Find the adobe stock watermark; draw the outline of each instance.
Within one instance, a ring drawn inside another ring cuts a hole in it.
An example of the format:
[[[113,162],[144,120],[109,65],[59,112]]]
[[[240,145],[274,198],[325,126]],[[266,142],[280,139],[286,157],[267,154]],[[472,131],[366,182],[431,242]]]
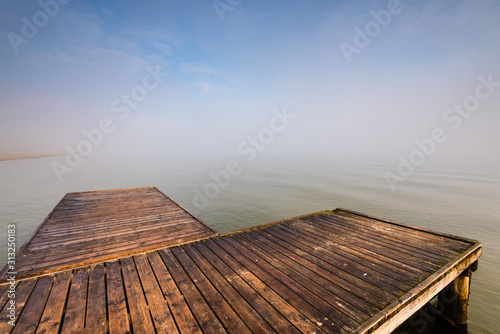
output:
[[[260,152],[264,150],[274,141],[277,134],[285,130],[288,125],[296,118],[296,115],[288,112],[285,106],[281,111],[276,109],[273,111],[274,115],[270,120],[267,127],[261,128],[255,135],[251,135],[237,145],[237,152],[248,164],[255,160]],[[197,208],[201,210],[209,204],[210,200],[218,196],[222,189],[224,189],[231,183],[231,178],[240,174],[244,170],[241,162],[237,160],[232,160],[227,162],[222,170],[212,171],[208,173],[212,181],[205,183],[202,189],[194,188],[193,204]]]
[[[105,117],[100,120],[95,128],[89,130],[85,129],[81,131],[84,138],[77,143],[74,148],[68,145],[66,147],[65,164],[55,161],[52,162],[52,168],[57,177],[59,182],[63,182],[63,178],[65,174],[70,174],[83,162],[83,158],[88,156],[93,152],[94,148],[99,146],[103,143],[105,136],[115,132],[117,122],[109,118]],[[122,94],[111,103],[110,108],[119,120],[122,121],[128,118],[132,109],[136,109],[148,96],[150,92],[154,91],[162,83],[164,78],[168,76],[168,72],[162,72],[158,64],[154,69],[148,65],[146,69],[147,74],[143,78],[141,84],[135,86],[131,89],[129,94]]]
[[[388,186],[392,192],[395,192],[397,184],[404,182],[414,174],[417,167],[421,166],[427,159],[437,151],[439,145],[445,143],[448,139],[446,127],[436,127],[430,132],[430,136],[421,140],[417,139],[414,141],[415,147],[407,156],[399,155],[399,163],[396,174],[390,171],[386,171],[384,175]],[[500,82],[493,81],[493,73],[486,78],[481,75],[478,79],[479,83],[475,88],[474,93],[464,98],[462,103],[457,103],[443,112],[442,118],[448,129],[457,130],[462,126],[463,122],[471,116],[473,112],[477,111],[483,102],[490,98],[500,86]]]
[[[430,324],[436,321],[438,317],[442,317],[445,313],[447,305],[452,303],[456,300],[457,296],[445,287],[439,294],[436,301],[436,306],[433,306],[430,302],[425,306],[420,311],[413,314],[407,321],[407,323],[413,332],[421,333],[425,332]],[[398,334],[410,334],[406,331],[402,331]]]
[[[378,11],[372,10],[370,13],[373,19],[369,21],[364,25],[363,29],[357,26],[353,28],[355,34],[353,38],[352,44],[348,43],[344,41],[339,44],[339,46],[347,62],[351,63],[354,54],[359,55],[363,49],[367,47],[374,38],[375,38],[391,23],[393,16],[400,14],[403,11],[404,7],[399,0],[388,0],[386,9],[382,9]]]
[[[16,267],[16,224],[11,224],[7,226],[7,262],[8,270],[5,275],[5,278],[9,284],[9,290],[7,291],[9,300],[6,307],[7,311],[8,325],[15,326],[17,312],[16,311],[17,307],[16,302],[16,274],[17,276]]]
[[[68,4],[70,0],[39,0],[38,4],[41,9],[33,14],[30,20],[24,16],[21,19],[23,24],[19,34],[11,32],[7,33],[7,37],[15,53],[19,54],[19,46],[22,44],[28,44],[29,41],[36,37],[40,30],[47,25],[51,18],[54,18],[60,11],[60,6]]]
[[[214,0],[213,3],[214,8],[218,16],[221,21],[224,21],[224,16],[227,11],[231,12],[243,2],[243,0]]]

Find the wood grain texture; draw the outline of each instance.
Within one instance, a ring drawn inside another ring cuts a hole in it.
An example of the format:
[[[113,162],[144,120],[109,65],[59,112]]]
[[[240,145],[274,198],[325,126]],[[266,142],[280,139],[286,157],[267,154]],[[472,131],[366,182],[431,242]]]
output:
[[[216,235],[215,231],[195,217],[154,187],[72,193],[68,193],[64,197],[18,252],[16,262],[17,279],[25,278],[60,271],[111,260],[173,245],[201,239]],[[5,281],[6,267],[0,273],[0,281]]]
[[[313,333],[389,333],[448,285],[462,283],[460,305],[454,308],[465,319],[466,295],[472,269],[476,267],[482,248],[482,243],[343,210],[325,211],[255,227],[219,236],[153,187],[115,191],[76,193],[62,201],[24,248],[23,253],[34,256],[20,261],[29,276],[16,283],[16,327],[8,324],[10,283],[0,284],[0,332],[5,333]],[[94,261],[95,256],[98,262],[85,265],[86,261]],[[80,226],[72,220],[88,223]],[[57,270],[43,276],[39,273]],[[190,238],[202,239],[188,242]]]

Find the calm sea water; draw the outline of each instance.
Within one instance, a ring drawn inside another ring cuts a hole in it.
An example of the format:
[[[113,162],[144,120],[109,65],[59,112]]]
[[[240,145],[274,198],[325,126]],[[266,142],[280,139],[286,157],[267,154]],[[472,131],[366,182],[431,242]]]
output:
[[[185,158],[173,162],[161,159],[124,159],[114,158],[87,160],[60,183],[52,171],[51,162],[62,158],[42,158],[0,162],[0,254],[2,267],[6,260],[7,224],[17,224],[18,248],[25,241],[62,197],[68,192],[122,188],[154,185],[221,233],[321,210],[342,207],[385,218],[479,240],[484,243],[483,255],[479,264],[479,270],[473,274],[469,312],[468,333],[499,333],[500,322],[500,168],[493,166],[474,166],[458,168],[421,169],[405,183],[398,186],[394,193],[387,187],[383,175],[389,166],[371,165],[345,165],[333,163],[262,162],[243,166],[242,173],[231,178],[230,184],[202,209],[193,204],[194,188],[202,189],[210,181],[209,172],[216,172],[224,168],[227,162],[219,161],[209,163]],[[399,329],[399,333],[451,333],[455,331],[443,325],[430,314],[419,314],[412,322],[408,321]]]

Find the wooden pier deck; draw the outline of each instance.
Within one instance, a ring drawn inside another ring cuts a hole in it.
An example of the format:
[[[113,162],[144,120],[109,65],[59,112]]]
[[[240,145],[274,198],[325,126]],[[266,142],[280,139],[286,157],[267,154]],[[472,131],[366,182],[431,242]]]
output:
[[[88,265],[19,280],[16,287],[16,327],[7,324],[10,284],[0,284],[0,333],[277,333],[389,333],[448,285],[469,272],[481,254],[481,244],[473,240],[442,234],[341,209],[294,218],[219,236],[215,236],[130,256],[119,256]]]
[[[62,199],[18,252],[16,262],[17,278],[23,278],[62,270],[133,254],[212,236],[218,233],[196,218],[154,187],[70,193]],[[0,274],[0,280],[4,280],[5,268]]]

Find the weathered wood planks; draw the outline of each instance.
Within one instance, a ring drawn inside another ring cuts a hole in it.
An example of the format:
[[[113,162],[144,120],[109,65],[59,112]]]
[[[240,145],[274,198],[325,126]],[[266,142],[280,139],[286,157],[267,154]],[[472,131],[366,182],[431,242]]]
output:
[[[160,216],[170,217],[184,227],[176,230],[183,243],[179,244],[166,237],[170,244],[146,252],[147,246],[138,253],[124,246],[132,240],[126,239],[115,248],[119,253],[110,257],[102,255],[108,251],[112,254],[113,246],[97,252],[98,260],[66,270],[55,261],[54,273],[22,279],[16,286],[16,327],[8,324],[8,283],[0,284],[0,332],[5,333],[76,333],[81,332],[106,333],[389,333],[451,282],[470,278],[470,270],[481,254],[481,244],[476,241],[434,232],[340,209],[316,213],[217,236],[210,236],[214,232],[200,222],[201,240],[184,242],[183,228],[196,229],[194,225],[179,222],[189,220],[188,213],[171,203],[153,187],[106,193],[109,197],[108,205],[118,205],[119,209],[102,208],[95,200],[102,198],[100,193],[80,193],[60,204],[31,240],[40,242],[25,246],[24,254],[35,247],[48,251],[52,262],[58,252],[49,252],[58,240],[70,249],[80,244],[78,228],[64,216],[73,214],[85,221],[85,208],[92,207],[87,222],[98,231],[113,233],[98,222],[123,222],[123,230],[116,224],[117,231],[109,240],[123,236],[125,230],[143,227],[144,237],[158,230],[141,225],[153,216],[152,211],[163,210]],[[132,219],[124,213],[128,206],[123,202],[131,198],[136,216]],[[82,226],[84,244],[89,242],[88,229]],[[109,218],[104,219],[94,211],[99,210]],[[71,202],[77,213],[65,206]],[[462,308],[466,301],[463,297],[459,302]],[[140,226],[135,226],[133,220],[141,221]],[[469,291],[457,289],[457,294]],[[135,195],[142,193],[140,201]],[[149,202],[143,196],[153,198]]]
[[[154,187],[74,193],[67,194],[40,226],[34,234],[19,251],[16,262],[17,278],[29,277],[73,268],[172,245],[216,235],[215,231],[193,216]],[[5,274],[6,268],[0,274],[0,281]]]

